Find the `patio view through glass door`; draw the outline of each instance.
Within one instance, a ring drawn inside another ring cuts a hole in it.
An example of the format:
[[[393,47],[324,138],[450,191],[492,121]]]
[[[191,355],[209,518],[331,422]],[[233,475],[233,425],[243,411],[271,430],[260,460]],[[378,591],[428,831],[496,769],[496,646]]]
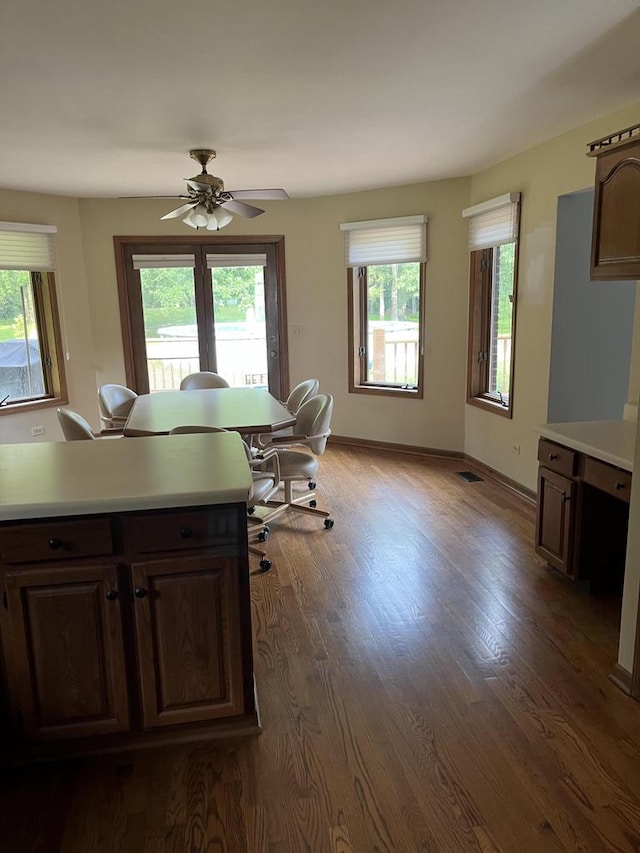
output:
[[[194,265],[191,259],[145,256],[134,259],[134,267],[139,270],[147,370],[149,391],[177,390],[183,377],[199,370],[199,358],[195,296]]]
[[[265,317],[265,276],[266,256],[207,254],[207,264],[212,283],[213,315],[217,370],[234,387],[258,386],[268,388],[267,335]]]
[[[211,244],[211,240],[205,243],[180,246],[163,244],[122,246],[125,280],[121,284],[121,314],[125,306],[127,317],[122,319],[126,361],[128,342],[131,350],[127,372],[130,384],[140,393],[177,390],[184,376],[204,369],[220,373],[232,387],[261,387],[282,399],[285,392],[286,372],[283,368],[286,358],[286,346],[283,352],[284,291],[274,253],[270,246],[257,245]]]

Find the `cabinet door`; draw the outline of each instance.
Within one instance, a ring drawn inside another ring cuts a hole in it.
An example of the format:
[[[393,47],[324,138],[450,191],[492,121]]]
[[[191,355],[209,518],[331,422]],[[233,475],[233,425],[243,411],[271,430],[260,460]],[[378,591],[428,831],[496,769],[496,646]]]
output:
[[[26,740],[57,740],[116,732],[128,729],[128,706],[120,608],[117,580],[117,567],[112,564],[48,568],[26,568],[5,573],[7,609],[5,613],[7,674],[15,710],[20,714]]]
[[[536,529],[536,552],[545,558],[549,564],[570,576],[574,577],[573,556],[573,521],[575,509],[575,500],[576,484],[572,480],[544,468],[540,468],[538,476],[538,495]]]
[[[640,277],[640,140],[599,154],[597,158],[592,245],[591,274],[592,279],[636,279]]]
[[[170,559],[133,564],[135,626],[138,646],[143,723],[146,728],[200,721],[243,714],[243,675],[239,615],[238,564],[236,559],[224,556],[174,557]]]

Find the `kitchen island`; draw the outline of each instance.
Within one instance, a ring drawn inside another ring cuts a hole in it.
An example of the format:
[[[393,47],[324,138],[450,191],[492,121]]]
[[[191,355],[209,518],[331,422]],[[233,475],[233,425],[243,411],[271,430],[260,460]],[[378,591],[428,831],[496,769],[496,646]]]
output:
[[[0,446],[0,616],[2,717],[0,759],[10,761],[80,755],[259,731],[253,679],[246,510],[246,500],[251,478],[239,435],[219,433]]]

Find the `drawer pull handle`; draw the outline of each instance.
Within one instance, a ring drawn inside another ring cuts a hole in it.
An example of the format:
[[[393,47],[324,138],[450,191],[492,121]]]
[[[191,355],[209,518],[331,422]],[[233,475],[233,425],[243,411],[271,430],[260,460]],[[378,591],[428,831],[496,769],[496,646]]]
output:
[[[615,489],[617,490],[621,490],[625,488],[626,486],[626,484],[622,482],[616,482],[615,485]]]
[[[180,531],[180,536],[184,539],[191,538],[193,534],[193,530],[189,527],[183,527]]]
[[[48,544],[50,549],[54,550],[58,550],[62,548],[63,544],[63,542],[59,539],[53,538],[49,540]]]
[[[562,493],[561,498],[561,503],[563,503],[563,504],[569,501],[570,501],[570,496],[565,493]]]
[[[118,596],[118,591],[116,590],[108,590],[106,593],[106,599],[110,601],[114,601],[117,600]]]
[[[147,590],[143,588],[135,588],[134,593],[135,597],[140,598],[144,598],[147,594]]]
[[[553,461],[557,459],[559,454],[549,453],[549,457],[548,455],[549,461]]]

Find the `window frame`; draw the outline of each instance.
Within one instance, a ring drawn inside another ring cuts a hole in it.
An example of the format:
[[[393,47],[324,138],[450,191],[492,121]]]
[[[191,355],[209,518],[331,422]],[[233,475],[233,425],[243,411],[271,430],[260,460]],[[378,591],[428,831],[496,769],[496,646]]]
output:
[[[490,370],[491,324],[494,289],[495,253],[499,246],[476,250],[470,253],[469,318],[468,338],[467,403],[510,419],[513,415],[517,298],[518,266],[518,240],[516,236],[514,255],[514,269],[512,299],[512,314],[511,353],[509,369],[509,394],[506,402],[490,392]]]
[[[347,266],[348,299],[348,335],[349,357],[348,364],[349,393],[399,397],[411,399],[424,399],[424,350],[426,261],[413,261],[419,265],[418,354],[418,371],[417,386],[408,387],[397,384],[373,382],[366,379],[367,363],[367,268],[376,264],[366,266]]]
[[[469,230],[470,269],[469,278],[469,310],[467,356],[467,404],[489,411],[509,419],[513,418],[518,289],[519,247],[521,212],[521,192],[510,192],[503,195],[480,203],[462,211],[463,217],[470,219]],[[494,288],[497,284],[494,280],[496,250],[504,244],[514,244],[513,276],[511,302],[512,310],[510,362],[509,367],[509,393],[506,402],[501,396],[490,392],[490,360]]]
[[[54,407],[68,402],[66,379],[64,364],[61,327],[57,301],[55,275],[53,271],[24,269],[30,276],[39,345],[43,370],[45,393],[36,397],[4,402],[0,407],[0,416]]]

